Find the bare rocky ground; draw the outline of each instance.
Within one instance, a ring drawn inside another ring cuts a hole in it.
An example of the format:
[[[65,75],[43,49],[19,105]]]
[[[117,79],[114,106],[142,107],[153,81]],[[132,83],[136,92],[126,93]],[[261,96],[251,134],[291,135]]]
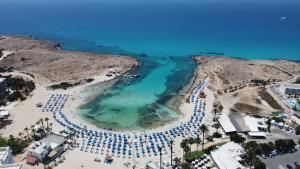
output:
[[[13,67],[14,70],[30,73],[37,77],[38,81],[43,85],[46,85],[63,81],[73,81],[104,74],[110,70],[115,70],[118,74],[122,74],[139,65],[139,63],[135,58],[127,56],[111,55],[99,55],[91,53],[87,53],[63,50],[59,48],[59,44],[54,42],[36,39],[28,36],[0,36],[0,48],[1,48],[7,51],[13,51],[13,54],[3,59],[0,64],[0,67]]]
[[[256,79],[268,81],[272,84],[273,82],[286,81],[292,79],[296,76],[300,75],[300,64],[296,62],[281,60],[272,61],[268,60],[247,60],[217,56],[213,57],[197,56],[193,58],[198,63],[198,67],[195,73],[194,87],[202,79],[209,79],[208,87],[214,91],[216,100],[221,102],[224,107],[223,112],[226,113],[238,112],[250,114],[268,115],[271,111],[280,111],[282,109],[277,103],[266,91],[263,86],[257,87],[250,85],[252,80]]]

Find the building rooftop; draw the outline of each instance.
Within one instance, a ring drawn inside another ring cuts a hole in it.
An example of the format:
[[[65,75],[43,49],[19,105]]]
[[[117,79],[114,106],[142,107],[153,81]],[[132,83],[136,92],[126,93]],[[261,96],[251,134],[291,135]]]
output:
[[[1,163],[0,164],[2,164],[2,159],[3,161],[6,157],[7,159],[7,157],[9,153],[9,147],[0,147],[0,159]]]
[[[55,134],[51,134],[41,140],[39,141],[45,144],[51,145],[51,147],[53,150],[56,146],[60,145],[64,143],[65,142],[65,138],[62,136]],[[54,148],[53,146],[55,146]]]
[[[46,137],[42,139],[31,144],[30,149],[27,150],[33,152],[34,152],[38,154],[49,153],[49,151],[54,149],[58,146],[64,143],[65,141],[64,137],[56,134],[51,134]]]
[[[248,132],[248,135],[254,137],[266,137],[266,133],[264,132]]]
[[[21,169],[22,165],[21,167],[21,164],[3,164],[3,161],[6,160],[8,159],[6,158],[12,158],[8,156],[12,155],[10,153],[10,148],[8,147],[0,147],[0,168],[3,169]],[[8,161],[11,162],[13,161]]]
[[[236,132],[236,129],[230,120],[227,115],[223,115],[219,116],[218,120],[220,124],[226,133],[232,132]]]
[[[240,156],[245,154],[244,150],[241,145],[238,144],[233,142],[230,142],[225,144],[218,149],[214,151],[211,152],[211,155],[214,161],[219,168],[224,169],[241,169],[245,168],[244,166],[239,163],[239,162],[241,159],[241,157]]]
[[[244,118],[245,122],[248,127],[251,133],[252,132],[257,132],[259,131],[258,126],[259,126],[258,122],[259,120],[255,118],[248,116],[244,116]]]
[[[282,84],[283,87],[288,88],[300,89],[300,84]]]
[[[248,126],[247,126],[245,121],[244,116],[242,113],[238,112],[233,112],[228,115],[230,116],[228,116],[231,122],[234,126],[237,132],[249,132],[249,130]]]

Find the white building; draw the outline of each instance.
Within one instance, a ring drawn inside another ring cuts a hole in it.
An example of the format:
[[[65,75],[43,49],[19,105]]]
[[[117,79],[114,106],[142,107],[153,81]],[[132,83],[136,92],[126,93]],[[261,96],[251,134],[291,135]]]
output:
[[[53,151],[57,153],[59,153],[64,150],[64,145],[65,141],[64,137],[54,134],[52,134],[39,141],[33,142],[30,146],[26,153],[28,157],[33,157],[37,158],[38,161],[42,161]]]
[[[0,158],[1,162],[0,160],[0,165],[4,165],[13,163],[12,152],[10,148],[8,147],[0,147]]]
[[[256,118],[255,118],[247,115],[243,117],[245,118],[244,119],[245,123],[249,129],[248,135],[253,138],[264,138],[266,137],[266,133],[263,131],[267,131],[267,125],[265,123],[264,119]]]
[[[218,149],[214,151],[211,152],[211,154],[212,158],[216,165],[219,169],[244,169],[247,168],[240,163],[243,161],[243,158],[242,158],[245,154],[245,152],[242,146],[238,144],[233,142],[230,142],[225,144]]]
[[[293,95],[297,94],[295,95],[300,95],[300,84],[281,84],[279,88],[279,91],[283,94],[289,95]]]
[[[8,169],[20,169],[22,168],[21,164],[14,164],[12,153],[11,149],[8,147],[0,147],[0,168],[3,169],[1,168]]]
[[[30,147],[27,151],[27,155],[30,156],[36,157],[39,161],[43,161],[47,156],[50,152],[51,150],[51,146],[47,144],[40,142],[33,142],[30,146]]]

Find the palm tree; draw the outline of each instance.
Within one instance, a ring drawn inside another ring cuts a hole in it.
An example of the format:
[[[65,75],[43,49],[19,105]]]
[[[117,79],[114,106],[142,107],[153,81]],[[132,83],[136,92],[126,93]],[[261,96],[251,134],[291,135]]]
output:
[[[214,121],[216,120],[217,112],[217,108],[215,107],[213,108],[214,116],[213,122]]]
[[[186,158],[188,153],[191,152],[191,148],[187,145],[184,149],[185,154],[185,158]]]
[[[195,138],[195,142],[197,145],[197,152],[198,150],[199,144],[201,143],[201,139],[200,139],[198,134],[196,140]]]
[[[43,130],[44,128],[43,117],[42,119],[41,117],[40,121],[42,125]]]
[[[184,150],[187,145],[186,140],[183,140],[180,144],[180,146],[183,150],[183,158],[185,154],[184,153],[185,151]]]
[[[26,126],[24,129],[25,133],[26,132],[28,140],[29,138],[29,133],[28,132],[29,130]]]
[[[47,117],[46,116],[45,120],[47,124],[47,129],[49,127],[48,122],[49,122],[49,118]]]
[[[174,159],[175,164],[177,167],[180,166],[181,162],[180,158],[176,157]]]
[[[19,135],[18,136],[22,139],[23,137],[23,133],[21,132],[17,134]]]
[[[9,137],[8,142],[11,143],[15,141],[15,139],[13,135],[9,135]]]
[[[33,134],[34,139],[36,135],[36,131],[33,127],[31,130]]]
[[[45,129],[48,134],[50,132],[50,128],[48,127],[45,128]]]
[[[36,124],[38,127],[39,128],[40,121],[37,121]],[[35,126],[34,125],[34,127],[35,127]]]
[[[202,137],[203,135],[202,142],[202,151],[204,148],[204,143],[205,143],[204,139],[204,135],[207,130],[208,132],[208,129],[206,125],[202,124],[200,127],[200,129],[202,132]]]
[[[218,107],[218,111],[221,113],[223,109],[223,108],[222,104],[219,104]]]
[[[52,129],[53,123],[49,123],[50,128],[50,132],[52,132]]]

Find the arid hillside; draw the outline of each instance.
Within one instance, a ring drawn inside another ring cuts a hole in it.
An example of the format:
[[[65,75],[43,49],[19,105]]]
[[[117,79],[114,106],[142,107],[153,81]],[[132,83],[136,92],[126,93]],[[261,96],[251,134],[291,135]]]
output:
[[[0,61],[0,67],[11,67],[15,70],[34,74],[42,85],[64,81],[78,80],[98,75],[104,74],[110,70],[113,70],[119,74],[123,74],[139,64],[137,60],[134,58],[126,56],[110,55],[100,55],[89,53],[70,51],[59,49],[59,44],[53,42],[35,39],[27,36],[0,36],[0,48],[14,53]]]

